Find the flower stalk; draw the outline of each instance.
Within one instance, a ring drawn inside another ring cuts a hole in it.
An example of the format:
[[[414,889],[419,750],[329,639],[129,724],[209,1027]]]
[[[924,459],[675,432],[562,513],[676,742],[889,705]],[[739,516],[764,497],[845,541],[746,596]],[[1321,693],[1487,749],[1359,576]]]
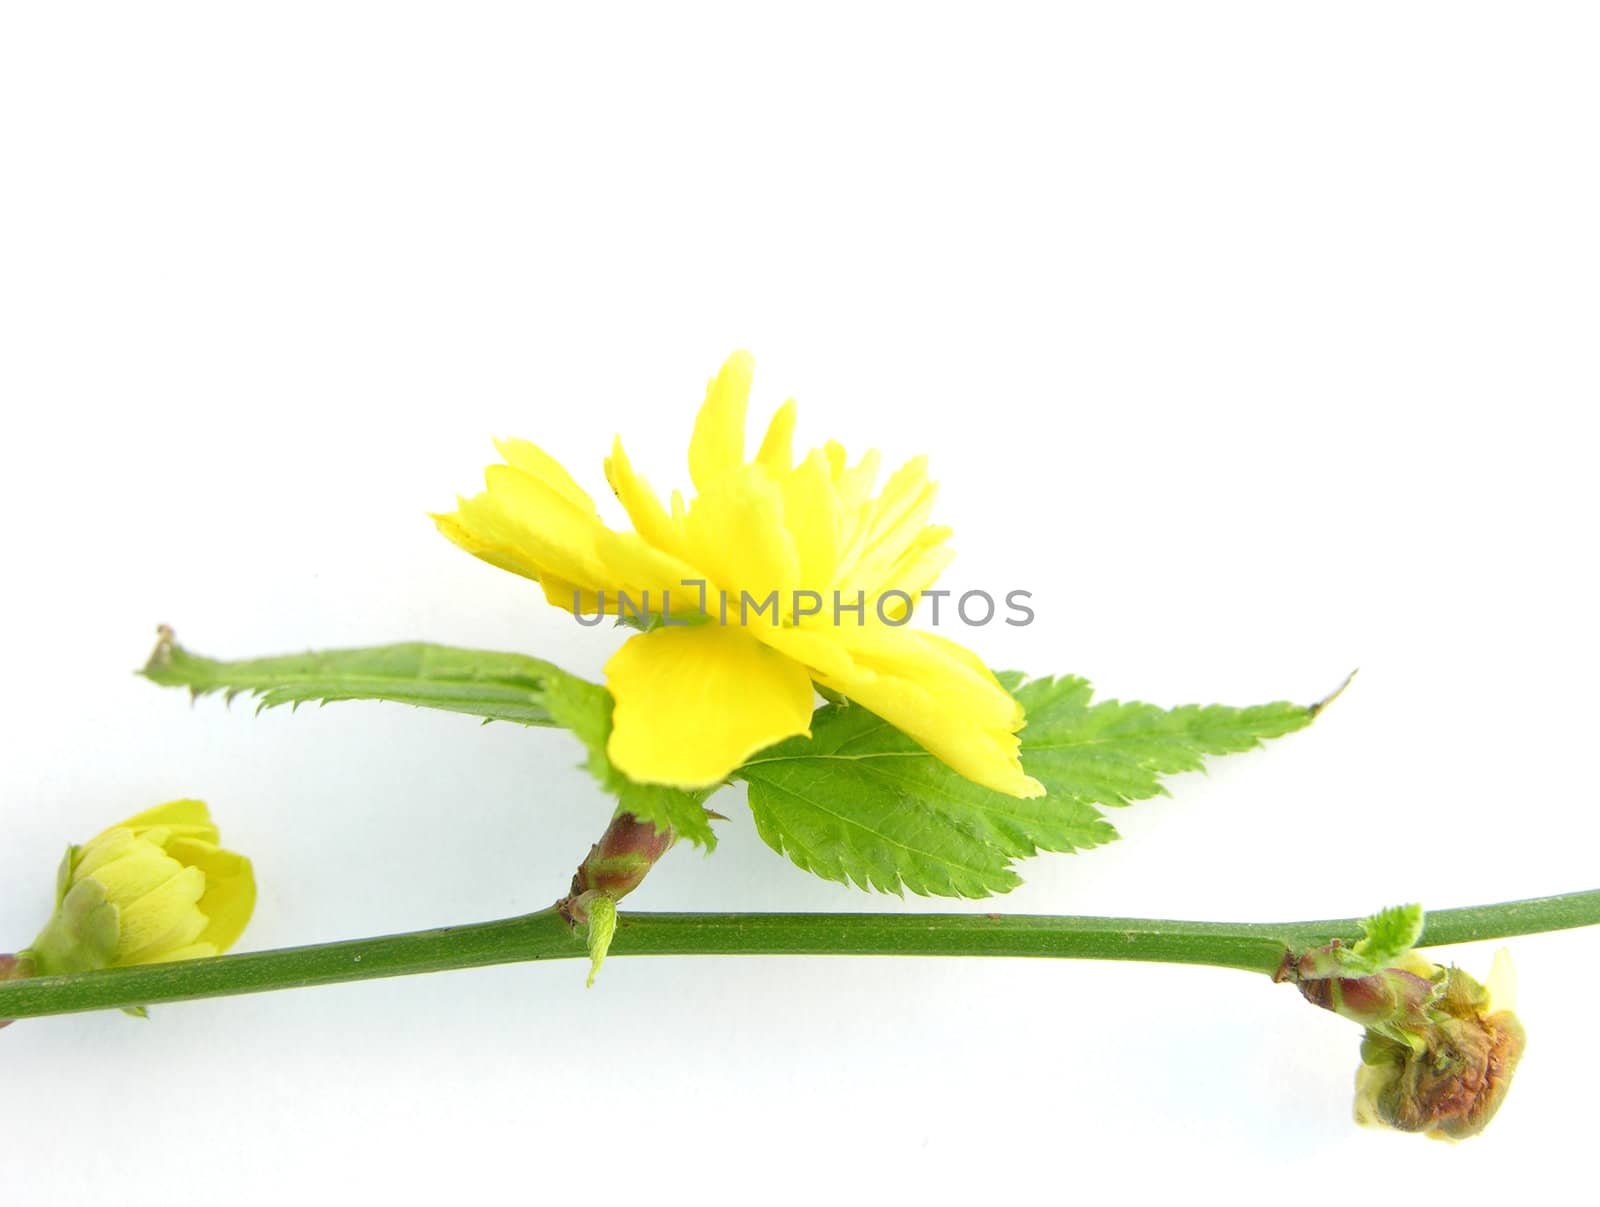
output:
[[[987,914],[706,914],[630,913],[618,917],[610,956],[763,954],[1012,957],[1134,960],[1234,968],[1273,977],[1302,952],[1335,941],[1354,942],[1363,932],[1358,918],[1278,924],[1245,924],[1141,919]],[[0,984],[0,1018],[20,1018],[205,998],[536,960],[590,957],[557,907],[514,918],[376,938]],[[1438,946],[1600,924],[1599,889],[1528,900],[1431,912],[1418,946]]]

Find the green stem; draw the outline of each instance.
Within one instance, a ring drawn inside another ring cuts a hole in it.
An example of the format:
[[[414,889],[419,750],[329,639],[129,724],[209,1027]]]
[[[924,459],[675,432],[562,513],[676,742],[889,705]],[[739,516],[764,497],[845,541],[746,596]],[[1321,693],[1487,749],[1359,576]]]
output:
[[[1112,918],[979,914],[627,914],[620,917],[609,956],[750,954],[1033,957],[1130,960],[1217,966],[1273,975],[1288,953],[1360,935],[1358,919],[1272,924],[1241,924]],[[585,946],[553,908],[516,918],[374,938],[174,963],[0,983],[0,1018],[19,1018],[168,1002],[543,959],[586,959]],[[1550,897],[1429,913],[1421,945],[1434,946],[1600,924],[1600,889]]]

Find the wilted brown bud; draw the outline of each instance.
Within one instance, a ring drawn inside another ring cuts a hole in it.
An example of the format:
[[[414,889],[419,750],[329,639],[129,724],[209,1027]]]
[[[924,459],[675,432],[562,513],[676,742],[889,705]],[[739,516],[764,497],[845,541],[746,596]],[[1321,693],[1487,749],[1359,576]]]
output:
[[[1486,1127],[1504,1099],[1526,1043],[1525,1031],[1512,1011],[1495,1009],[1494,995],[1466,973],[1452,967],[1431,1011],[1432,1022],[1399,1038],[1369,1031],[1362,1050],[1363,1065],[1357,1076],[1356,1118],[1359,1122],[1424,1133],[1435,1138],[1457,1140],[1476,1135]]]
[[[1486,1127],[1503,1100],[1526,1043],[1524,1030],[1510,1008],[1515,982],[1507,952],[1500,951],[1485,985],[1457,968],[1443,969],[1413,950],[1393,950],[1385,957],[1392,965],[1374,969],[1370,954],[1336,942],[1287,958],[1278,978],[1292,980],[1308,1001],[1361,1024],[1365,1029],[1354,1114],[1359,1122],[1456,1141],[1476,1134]],[[1396,920],[1396,910],[1372,920],[1373,928]],[[1410,923],[1420,933],[1420,913]]]

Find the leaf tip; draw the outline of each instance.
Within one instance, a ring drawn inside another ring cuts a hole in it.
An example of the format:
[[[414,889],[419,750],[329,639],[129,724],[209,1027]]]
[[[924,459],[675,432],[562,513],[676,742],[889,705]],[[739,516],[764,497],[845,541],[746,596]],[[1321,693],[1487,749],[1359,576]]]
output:
[[[163,623],[156,625],[157,642],[147,659],[145,665],[134,673],[153,679],[157,673],[170,669],[173,652],[176,644],[175,633],[170,625]]]
[[[1341,684],[1330,694],[1309,706],[1308,711],[1313,720],[1324,710],[1338,699],[1349,687],[1359,672],[1359,668],[1355,668],[1349,673]]]

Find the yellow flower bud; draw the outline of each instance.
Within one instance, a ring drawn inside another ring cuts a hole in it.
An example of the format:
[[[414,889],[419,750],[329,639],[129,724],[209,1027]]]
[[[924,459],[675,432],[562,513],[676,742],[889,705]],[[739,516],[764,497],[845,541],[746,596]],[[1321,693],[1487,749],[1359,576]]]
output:
[[[202,801],[178,800],[145,811],[68,850],[58,873],[55,913],[25,955],[31,961],[35,975],[55,975],[110,967],[157,963],[221,954],[237,940],[252,914],[256,887],[249,860],[218,845],[219,833]]]

